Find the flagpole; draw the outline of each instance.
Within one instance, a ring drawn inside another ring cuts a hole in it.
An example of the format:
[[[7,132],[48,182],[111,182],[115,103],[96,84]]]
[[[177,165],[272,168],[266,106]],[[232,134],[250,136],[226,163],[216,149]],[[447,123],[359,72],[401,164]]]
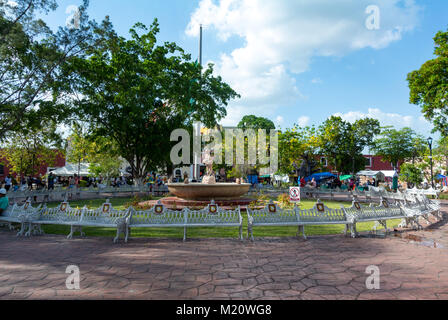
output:
[[[197,152],[194,155],[193,175],[193,179],[199,182],[200,176],[200,161],[201,163],[200,152],[198,155]],[[199,43],[199,64],[201,67],[201,73],[202,71],[202,24],[200,24]],[[194,134],[198,136],[200,142],[200,130],[201,126],[200,122],[196,122],[194,125]]]

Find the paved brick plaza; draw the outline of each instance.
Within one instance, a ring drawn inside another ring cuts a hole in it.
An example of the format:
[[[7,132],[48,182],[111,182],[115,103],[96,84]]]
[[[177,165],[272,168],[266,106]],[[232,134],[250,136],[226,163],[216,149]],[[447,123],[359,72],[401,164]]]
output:
[[[311,237],[306,241],[294,238],[256,239],[255,243],[241,242],[235,239],[191,239],[184,243],[179,239],[132,239],[128,244],[113,245],[111,238],[91,238],[67,240],[62,236],[41,236],[29,238],[16,238],[14,233],[0,228],[0,299],[217,299],[448,299],[448,227],[445,223],[448,218],[446,214],[444,220],[420,232],[411,231],[382,238],[346,238],[342,235]],[[365,284],[367,276],[365,270],[368,265],[377,265],[381,273],[381,290],[367,290]],[[68,265],[78,265],[81,273],[81,290],[67,290],[65,284],[68,275],[65,271]],[[448,203],[444,203],[444,211],[448,214]]]

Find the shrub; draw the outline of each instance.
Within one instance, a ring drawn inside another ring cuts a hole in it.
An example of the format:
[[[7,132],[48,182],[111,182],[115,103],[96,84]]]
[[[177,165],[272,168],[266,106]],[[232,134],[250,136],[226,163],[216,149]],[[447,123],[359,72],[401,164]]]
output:
[[[294,203],[290,202],[289,194],[283,193],[285,194],[280,194],[277,199],[278,203],[279,203],[280,207],[285,208],[292,208]]]
[[[80,180],[79,183],[79,187],[87,187],[87,181],[84,180]]]

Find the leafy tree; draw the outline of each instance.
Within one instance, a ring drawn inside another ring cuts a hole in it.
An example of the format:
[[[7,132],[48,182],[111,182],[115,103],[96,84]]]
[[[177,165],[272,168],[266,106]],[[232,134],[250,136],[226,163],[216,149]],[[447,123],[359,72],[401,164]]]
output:
[[[79,10],[77,28],[62,27],[55,33],[37,16],[56,9],[57,5],[55,0],[25,0],[13,2],[4,0],[0,0],[0,142],[12,131],[21,131],[32,126],[38,127],[44,119],[50,119],[63,122],[69,113],[68,107],[64,102],[64,96],[57,94],[55,88],[68,80],[61,76],[61,67],[71,58],[82,54],[82,45],[90,40],[89,31],[94,22],[89,22],[86,13],[88,1],[84,1]]]
[[[416,159],[420,159],[429,153],[427,140],[421,135],[417,134],[415,134],[413,138],[412,159],[412,163],[415,163]]]
[[[438,146],[434,151],[435,154],[440,156],[442,158],[441,161],[445,161],[445,170],[448,170],[448,136],[441,138],[438,142]]]
[[[239,96],[219,77],[213,76],[213,68],[211,64],[204,71],[198,63],[193,63],[190,56],[174,43],[157,44],[156,36],[160,29],[156,19],[148,30],[141,22],[130,30],[131,39],[126,39],[117,35],[107,16],[100,26],[95,29],[95,46],[86,48],[87,58],[72,58],[70,68],[66,68],[65,75],[71,75],[70,87],[64,90],[78,92],[81,98],[73,101],[79,117],[90,123],[90,132],[98,136],[103,136],[114,142],[120,156],[127,160],[131,167],[134,180],[140,184],[147,172],[168,166],[170,151],[174,143],[170,143],[170,133],[177,128],[190,128],[192,121],[197,120],[209,127],[214,127],[218,121],[226,115],[225,107],[229,100]]]
[[[325,121],[319,128],[319,133],[321,153],[326,156],[329,163],[338,171],[344,173],[350,173],[354,174],[365,167],[365,159],[362,154],[365,147],[373,147],[373,138],[380,133],[380,124],[378,120],[369,118],[361,119],[352,123],[345,121],[340,117],[332,116]]]
[[[89,162],[91,155],[95,152],[96,148],[95,143],[90,140],[87,132],[78,122],[74,122],[72,126],[73,133],[68,137],[68,150],[66,158],[68,162],[74,163],[78,165],[78,177],[80,170],[80,164],[82,163]]]
[[[252,129],[255,131],[257,142],[259,138],[258,131],[259,129],[266,130],[266,137],[267,141],[266,145],[267,153],[268,155],[270,151],[270,131],[275,130],[275,126],[273,122],[266,118],[262,117],[258,117],[254,115],[245,115],[238,124],[237,127],[243,130]],[[260,164],[257,157],[257,163],[254,165],[235,165],[238,167],[237,171],[242,171],[242,177],[252,173],[253,174],[257,172],[257,169],[265,167],[269,167],[269,164],[265,165]],[[245,160],[248,156],[248,139],[246,136],[244,141],[245,147]],[[232,173],[229,175],[232,176]],[[225,142],[225,136],[224,139]],[[235,149],[234,152],[235,155]]]
[[[416,133],[410,128],[405,127],[399,130],[394,129],[388,127],[383,130],[380,138],[376,139],[375,142],[374,149],[377,155],[381,156],[384,160],[389,161],[397,167],[399,162],[411,158],[415,155],[416,149],[415,147],[416,143]]]
[[[116,146],[114,142],[105,137],[90,135],[87,131],[81,124],[74,122],[72,125],[72,129],[73,133],[68,137],[69,145],[67,156],[68,161],[78,164],[78,176],[81,163],[90,163],[89,170],[94,176],[102,176],[107,178],[119,176],[121,174],[120,169],[123,163],[118,154]]]
[[[318,154],[319,146],[319,142],[318,133],[315,127],[301,127],[295,124],[293,128],[287,129],[279,134],[279,173],[289,174],[292,172],[296,172],[300,171],[298,175],[308,176],[316,172],[314,169],[317,165],[315,159]]]
[[[448,136],[448,32],[439,31],[434,38],[435,46],[435,52],[436,58],[428,61],[423,64],[420,69],[412,72],[408,74],[407,79],[410,90],[410,103],[420,106],[426,119],[432,122],[434,126],[434,131],[439,131],[444,136]]]
[[[107,138],[101,137],[95,137],[93,144],[94,144],[95,148],[93,152],[89,156],[89,161],[90,165],[89,170],[96,176],[104,176],[109,182],[111,177],[117,177],[121,175],[120,169],[124,162],[122,158],[118,155],[117,147],[115,143]]]
[[[272,130],[276,129],[274,123],[270,120],[266,118],[262,117],[258,117],[254,115],[247,115],[242,118],[237,127],[243,129],[259,129]]]
[[[58,154],[55,150],[61,150],[62,140],[56,130],[57,126],[56,122],[42,124],[41,129],[29,128],[20,132],[8,135],[6,139],[5,147],[1,149],[1,156],[5,158],[10,168],[10,172],[17,174],[22,177],[26,175],[35,176],[38,172],[40,167],[44,166],[54,166]]]
[[[410,163],[403,163],[400,168],[400,179],[407,182],[409,187],[413,187],[415,185],[419,185],[423,182],[424,178],[423,172],[422,169],[415,165]]]

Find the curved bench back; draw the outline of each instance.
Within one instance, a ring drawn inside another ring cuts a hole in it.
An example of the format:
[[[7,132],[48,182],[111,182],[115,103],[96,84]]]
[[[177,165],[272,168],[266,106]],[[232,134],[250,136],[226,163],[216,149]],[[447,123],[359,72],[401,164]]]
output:
[[[298,221],[296,209],[282,209],[276,204],[271,200],[267,206],[262,209],[254,210],[248,207],[247,210],[248,217],[252,219],[253,223],[286,223],[291,222],[289,223],[294,223]]]
[[[185,217],[188,224],[238,224],[242,221],[242,218],[239,205],[236,209],[230,210],[223,210],[212,200],[210,204],[200,210],[193,210],[186,208],[184,210]]]
[[[167,224],[172,225],[179,224],[183,224],[185,220],[183,211],[172,210],[168,209],[158,201],[155,206],[148,210],[136,210],[131,207],[130,220],[129,224],[133,226],[144,225],[148,225]]]
[[[321,224],[328,223],[343,222],[347,222],[347,217],[345,213],[342,209],[333,209],[329,208],[322,202],[318,201],[313,208],[309,209],[304,209],[304,210],[296,208],[298,218],[300,222],[315,222]]]

